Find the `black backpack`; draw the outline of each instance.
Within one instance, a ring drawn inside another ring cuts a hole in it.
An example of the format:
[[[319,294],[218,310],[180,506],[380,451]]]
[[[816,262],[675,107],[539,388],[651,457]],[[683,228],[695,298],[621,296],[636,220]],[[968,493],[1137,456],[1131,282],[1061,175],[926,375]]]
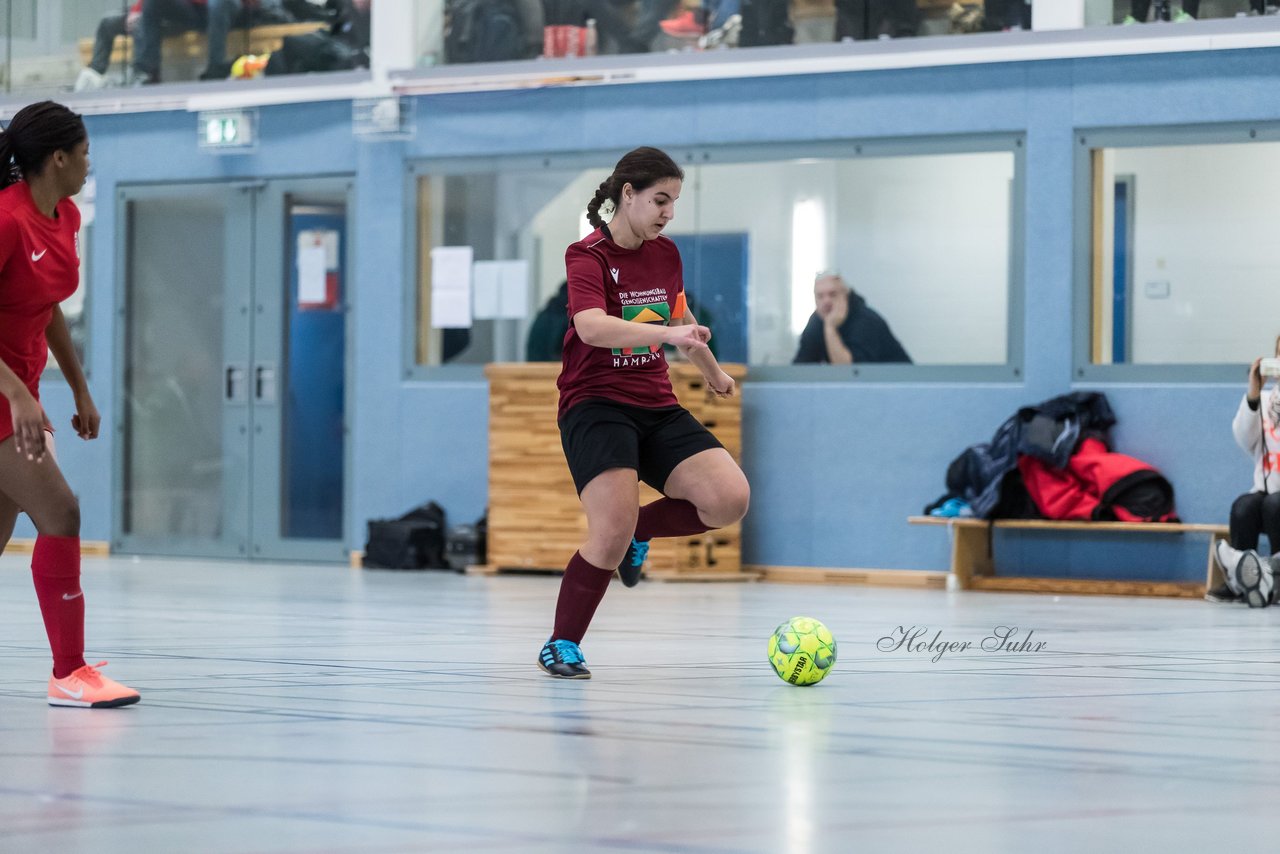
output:
[[[520,15],[514,0],[447,0],[446,5],[448,23],[445,35],[445,56],[448,63],[490,62],[520,59],[525,55],[526,40]]]
[[[363,563],[364,567],[403,569],[436,568],[449,568],[445,556],[446,534],[445,511],[435,502],[429,502],[397,519],[368,521],[368,534]]]

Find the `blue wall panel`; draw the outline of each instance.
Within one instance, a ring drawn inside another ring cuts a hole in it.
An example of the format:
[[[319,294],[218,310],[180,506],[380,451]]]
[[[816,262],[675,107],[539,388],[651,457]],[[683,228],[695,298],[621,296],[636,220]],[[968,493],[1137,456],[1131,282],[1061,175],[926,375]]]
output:
[[[258,149],[248,155],[214,156],[196,149],[194,116],[179,112],[91,118],[99,202],[92,299],[92,385],[110,428],[116,412],[111,399],[115,221],[111,200],[116,184],[352,173],[356,176],[353,301],[352,548],[362,547],[365,518],[395,514],[431,497],[442,502],[454,523],[477,517],[487,502],[487,401],[484,381],[416,382],[405,380],[399,329],[406,275],[406,165],[414,159],[626,148],[641,142],[668,146],[960,134],[1016,130],[1026,135],[1023,377],[1009,383],[748,383],[744,390],[744,464],[753,483],[753,505],[744,528],[744,558],[749,564],[944,569],[948,552],[943,530],[909,528],[904,519],[942,492],[945,466],[966,445],[986,439],[1018,406],[1071,390],[1073,171],[1076,129],[1280,119],[1275,91],[1280,51],[1265,49],[1213,54],[1160,55],[746,80],[551,89],[425,97],[417,102],[415,136],[407,142],[359,143],[351,136],[349,103],[263,108]],[[1241,386],[1116,384],[1105,388],[1120,419],[1117,445],[1159,466],[1174,483],[1184,519],[1222,522],[1232,498],[1249,484],[1250,465],[1231,440],[1229,426]],[[1067,547],[1031,538],[1001,537],[997,566],[1028,571],[1101,572],[1117,577],[1200,578],[1204,568],[1204,542],[1189,537],[1135,549],[1084,537]],[[60,452],[84,504],[84,536],[104,540],[110,533],[111,430],[95,444],[82,444],[64,428]],[[66,388],[48,386],[45,397],[58,425],[71,414]]]

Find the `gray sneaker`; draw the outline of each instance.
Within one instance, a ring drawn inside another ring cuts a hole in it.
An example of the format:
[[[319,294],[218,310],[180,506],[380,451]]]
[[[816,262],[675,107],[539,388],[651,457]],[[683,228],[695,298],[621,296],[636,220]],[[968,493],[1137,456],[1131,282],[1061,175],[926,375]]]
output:
[[[1206,592],[1205,598],[1210,601],[1219,602],[1243,602],[1244,598],[1240,591],[1235,575],[1235,569],[1243,555],[1242,551],[1233,548],[1226,539],[1220,539],[1215,542],[1213,553],[1215,561],[1224,579],[1224,584]]]
[[[1242,553],[1236,565],[1232,570],[1235,582],[1232,586],[1241,591],[1250,608],[1262,608],[1271,604],[1275,585],[1271,561],[1266,561],[1254,550],[1247,550]]]

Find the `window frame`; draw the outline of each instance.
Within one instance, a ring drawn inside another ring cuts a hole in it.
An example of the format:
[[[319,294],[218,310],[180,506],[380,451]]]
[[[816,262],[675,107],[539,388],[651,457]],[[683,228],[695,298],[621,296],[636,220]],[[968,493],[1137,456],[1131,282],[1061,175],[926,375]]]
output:
[[[1076,383],[1108,383],[1235,384],[1239,382],[1244,366],[1231,363],[1097,364],[1092,361],[1094,330],[1094,266],[1093,247],[1095,226],[1093,156],[1095,150],[1126,148],[1173,148],[1182,146],[1236,144],[1255,142],[1280,142],[1280,122],[1237,122],[1200,125],[1183,125],[1092,128],[1077,128],[1074,134],[1073,183],[1073,234],[1072,378]]]
[[[819,140],[802,144],[780,143],[668,146],[664,149],[684,168],[757,162],[788,161],[804,158],[839,159],[1008,152],[1014,157],[1011,190],[1006,362],[1002,364],[961,364],[747,365],[749,381],[792,383],[917,383],[956,382],[1021,383],[1024,372],[1025,240],[1026,189],[1025,132],[1014,131],[921,137]],[[418,181],[420,177],[535,169],[564,170],[591,168],[609,169],[624,151],[603,149],[568,153],[499,155],[468,158],[425,158],[409,160],[406,166],[404,290],[403,295],[402,376],[405,381],[444,382],[484,380],[484,365],[425,365],[416,363],[419,310],[419,267],[422,248],[419,244]]]

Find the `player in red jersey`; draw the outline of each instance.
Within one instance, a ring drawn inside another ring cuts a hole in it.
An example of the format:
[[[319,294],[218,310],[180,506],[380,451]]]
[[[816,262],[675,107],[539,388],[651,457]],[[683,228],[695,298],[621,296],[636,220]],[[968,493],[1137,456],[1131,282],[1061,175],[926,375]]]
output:
[[[627,587],[637,584],[651,538],[693,535],[737,522],[746,514],[750,489],[742,471],[721,444],[677,402],[670,383],[663,345],[673,344],[701,371],[710,389],[723,398],[735,394],[735,381],[719,367],[707,344],[712,334],[687,311],[679,250],[661,231],[672,220],[684,173],[663,151],[643,146],[622,157],[586,208],[593,232],[566,250],[571,325],[564,342],[558,420],[565,454],[588,520],[587,541],[568,563],[560,588],[552,634],[537,661],[550,676],[578,679],[590,678],[579,645],[616,568]],[[642,479],[665,497],[638,508],[638,482]],[[599,212],[607,202],[613,209],[607,225]]]
[[[124,706],[139,701],[139,693],[109,679],[84,661],[84,597],[80,585],[80,517],[78,503],[52,454],[52,427],[39,401],[39,379],[51,350],[74,394],[76,410],[71,426],[83,440],[97,438],[100,420],[75,353],[59,303],[71,296],[78,286],[80,213],[71,198],[83,187],[89,168],[87,132],[80,116],[61,105],[47,101],[22,108],[0,135],[0,396],[0,548],[9,541],[18,512],[26,512],[38,531],[32,562],[33,579],[55,662],[48,686],[49,704],[82,707]]]

